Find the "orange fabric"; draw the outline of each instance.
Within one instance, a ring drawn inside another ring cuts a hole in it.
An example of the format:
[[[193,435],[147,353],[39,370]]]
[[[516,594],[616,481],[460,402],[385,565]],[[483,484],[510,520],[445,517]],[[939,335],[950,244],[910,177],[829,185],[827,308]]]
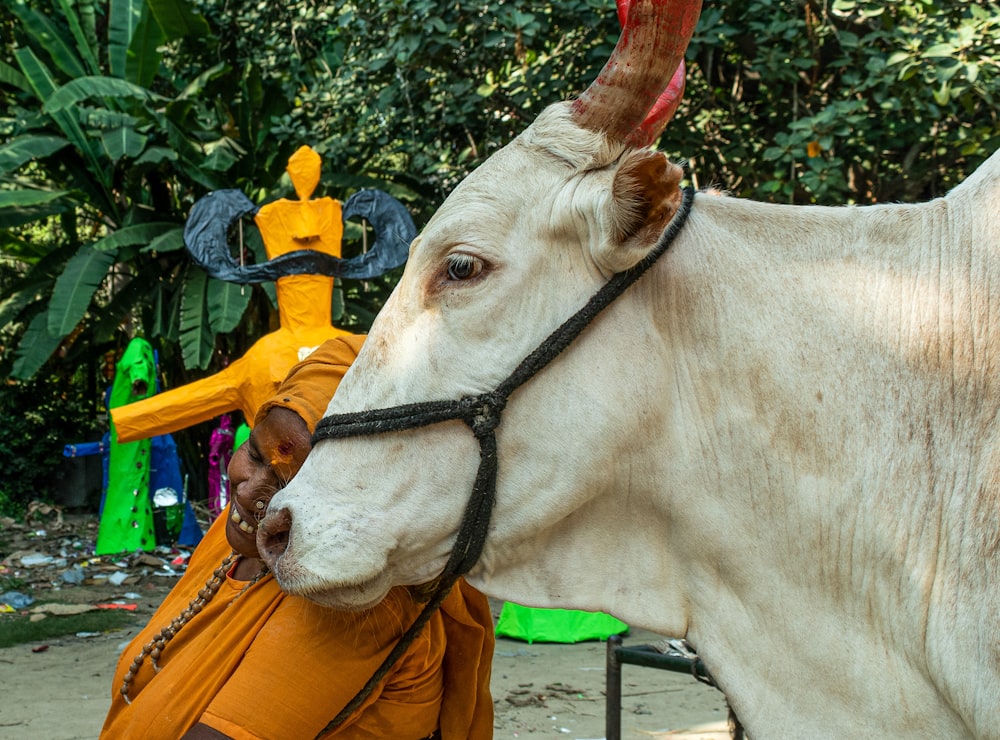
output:
[[[441,736],[443,740],[487,740],[493,737],[493,704],[490,686],[495,637],[492,615],[487,597],[467,583],[464,579],[460,579],[440,608],[447,641],[443,664],[444,686],[440,717]]]
[[[225,537],[225,517],[218,518],[192,557],[187,571],[144,629],[121,655],[114,679],[112,704],[101,738],[176,738],[199,721],[233,738],[312,738],[353,697],[420,611],[405,589],[395,588],[381,605],[361,614],[337,612],[282,593],[270,575],[235,599],[244,584],[230,579],[204,610],[192,619],[163,650],[157,675],[146,660],[130,690],[131,706],[118,693],[133,658],[149,639],[184,610],[230,550]],[[383,684],[331,738],[418,738],[440,728],[443,740],[487,740],[493,736],[493,706],[489,688],[494,644],[493,620],[486,597],[461,580]],[[293,409],[313,428],[360,348],[365,337],[345,336],[327,342],[289,372],[277,395],[262,405],[260,414],[277,405]]]
[[[302,361],[289,370],[286,380],[271,398],[260,405],[255,416],[249,418],[254,424],[276,405],[294,410],[306,423],[311,433],[315,429],[316,423],[323,417],[330,400],[341,379],[355,359],[365,340],[365,335],[345,335],[325,342]]]
[[[306,249],[340,257],[343,228],[341,203],[331,198],[325,197],[320,199],[298,200],[281,199],[263,206],[257,213],[254,219],[264,241],[269,259],[294,251]],[[282,277],[276,281],[277,300],[281,316],[281,327],[296,331],[318,327],[329,328],[334,278],[326,276],[305,274]]]
[[[156,675],[147,657],[130,690],[130,706],[119,693],[125,673],[142,646],[183,611],[230,551],[225,535],[225,518],[219,517],[197,550],[187,571],[148,623],[121,655],[114,678],[112,704],[100,737],[175,740],[198,721],[238,740],[254,738],[312,738],[348,703],[373,673],[420,609],[404,589],[395,589],[381,605],[361,614],[325,609],[303,599],[285,595],[271,575],[239,595],[245,583],[228,578],[213,600],[169,641],[160,658],[161,671]],[[441,665],[447,644],[443,615],[437,613],[384,682],[330,738],[422,738],[437,727],[444,682]],[[457,590],[447,598],[461,610],[463,598]]]

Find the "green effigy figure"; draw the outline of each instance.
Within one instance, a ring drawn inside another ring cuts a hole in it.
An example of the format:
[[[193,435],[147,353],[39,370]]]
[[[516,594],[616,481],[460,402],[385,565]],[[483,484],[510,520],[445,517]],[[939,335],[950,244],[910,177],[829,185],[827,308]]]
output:
[[[147,439],[126,443],[118,443],[116,428],[112,420],[110,434],[111,443],[108,467],[107,490],[99,525],[95,553],[99,555],[140,550],[151,551],[156,547],[152,509],[149,492],[151,439]],[[154,355],[150,344],[144,339],[137,337],[131,340],[116,367],[116,373],[108,404],[110,409],[144,399],[155,393],[156,388]]]

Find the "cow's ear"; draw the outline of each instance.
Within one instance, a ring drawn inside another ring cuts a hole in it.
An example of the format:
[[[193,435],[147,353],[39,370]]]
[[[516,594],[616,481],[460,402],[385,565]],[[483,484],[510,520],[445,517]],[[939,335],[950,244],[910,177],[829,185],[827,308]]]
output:
[[[619,272],[635,265],[649,252],[680,206],[682,199],[680,184],[684,172],[681,167],[668,161],[663,153],[646,149],[631,152],[619,167],[613,180],[609,219],[610,233],[595,258],[602,267],[610,272]]]

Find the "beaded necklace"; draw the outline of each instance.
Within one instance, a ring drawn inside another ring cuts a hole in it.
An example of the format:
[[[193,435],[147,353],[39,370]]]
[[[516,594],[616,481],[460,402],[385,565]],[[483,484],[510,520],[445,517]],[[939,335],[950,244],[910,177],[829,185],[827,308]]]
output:
[[[161,670],[158,660],[165,646],[182,628],[212,600],[223,584],[231,566],[241,557],[234,551],[214,570],[211,577],[186,608],[145,645],[132,662],[119,691],[127,704],[131,704],[129,690],[144,660],[148,656],[156,674]],[[264,565],[259,573],[247,582],[230,602],[229,607],[254,585],[264,578],[270,571]]]

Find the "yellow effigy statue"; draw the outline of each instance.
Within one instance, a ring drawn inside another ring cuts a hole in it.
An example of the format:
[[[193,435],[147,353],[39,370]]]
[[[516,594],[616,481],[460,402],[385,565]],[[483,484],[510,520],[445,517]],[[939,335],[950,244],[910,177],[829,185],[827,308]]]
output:
[[[348,333],[332,325],[331,308],[334,277],[314,274],[296,274],[278,277],[276,287],[280,328],[256,341],[245,355],[214,375],[127,405],[111,410],[119,441],[126,442],[173,432],[238,409],[251,421],[261,402],[272,396],[290,368],[324,341]],[[308,146],[303,146],[292,155],[286,168],[299,200],[282,199],[262,206],[255,216],[269,260],[304,248],[340,258],[343,227],[340,202],[332,198],[311,198],[320,178],[320,156]]]

